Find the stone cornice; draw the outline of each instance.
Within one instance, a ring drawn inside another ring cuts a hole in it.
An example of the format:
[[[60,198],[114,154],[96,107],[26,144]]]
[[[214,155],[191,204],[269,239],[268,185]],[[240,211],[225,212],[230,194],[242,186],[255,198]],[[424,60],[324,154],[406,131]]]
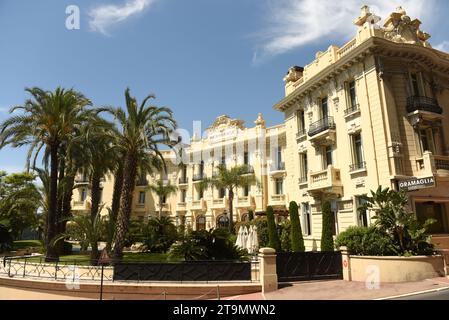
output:
[[[447,76],[449,72],[449,54],[430,48],[409,44],[392,42],[392,41],[377,37],[371,37],[349,52],[344,56],[302,84],[293,92],[278,103],[274,105],[274,109],[278,111],[284,112],[311,92],[321,86],[327,83],[336,76],[353,65],[363,60],[366,56],[374,54],[380,56],[394,57],[413,60],[424,64],[431,70]]]

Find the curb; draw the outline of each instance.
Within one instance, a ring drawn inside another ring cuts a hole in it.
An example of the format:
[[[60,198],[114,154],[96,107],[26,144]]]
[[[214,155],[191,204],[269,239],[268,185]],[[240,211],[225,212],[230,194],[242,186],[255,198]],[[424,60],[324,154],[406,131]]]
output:
[[[445,291],[449,290],[449,287],[443,287],[441,288],[433,289],[405,294],[394,296],[387,297],[374,299],[372,299],[376,301],[389,300],[399,298],[409,297],[423,294],[440,292],[441,291]]]

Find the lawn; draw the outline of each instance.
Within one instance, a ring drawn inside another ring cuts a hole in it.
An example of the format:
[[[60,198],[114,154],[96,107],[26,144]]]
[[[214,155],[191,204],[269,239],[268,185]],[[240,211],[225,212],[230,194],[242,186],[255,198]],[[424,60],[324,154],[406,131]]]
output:
[[[165,262],[168,260],[167,254],[155,253],[124,253],[123,262]],[[74,254],[70,255],[60,256],[60,264],[90,265],[90,256],[87,254]],[[38,257],[28,258],[26,262],[38,262],[36,263],[44,262],[45,258],[43,255]]]
[[[32,247],[41,247],[43,246],[41,241],[39,240],[21,240],[19,241],[14,241],[13,246],[13,250],[19,250],[26,249]]]

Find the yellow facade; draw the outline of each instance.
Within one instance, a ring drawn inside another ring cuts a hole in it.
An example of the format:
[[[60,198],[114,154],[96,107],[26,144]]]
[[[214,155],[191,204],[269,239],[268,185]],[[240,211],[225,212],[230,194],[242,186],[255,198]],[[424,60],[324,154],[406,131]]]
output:
[[[315,60],[303,68],[292,66],[284,79],[286,97],[273,107],[285,115],[285,123],[268,129],[260,114],[253,127],[245,127],[242,121],[220,116],[201,139],[195,135],[185,149],[187,156],[185,176],[173,152],[163,152],[169,168],[165,179],[178,186],[178,192],[165,202],[164,212],[174,218],[178,224],[185,223],[193,228],[213,228],[228,210],[226,194],[222,199],[219,190],[208,189],[202,196],[198,188],[202,167],[204,176],[211,177],[218,164],[225,163],[229,167],[241,164],[250,164],[261,186],[251,186],[249,191],[238,190],[234,203],[236,221],[244,220],[249,209],[262,215],[270,204],[281,215],[287,211],[289,201],[295,201],[299,204],[302,224],[307,250],[319,249],[322,228],[321,203],[329,199],[334,214],[336,234],[353,225],[368,225],[373,221],[369,213],[360,213],[357,209],[360,204],[359,196],[368,194],[380,186],[396,189],[405,185],[410,192],[410,206],[420,219],[437,218],[439,222],[432,231],[436,244],[449,248],[449,54],[433,49],[427,41],[431,37],[420,29],[420,21],[411,19],[401,7],[391,14],[381,27],[378,17],[365,6],[360,16],[355,20],[356,36],[341,48],[330,46],[326,52],[317,52]],[[158,210],[157,197],[146,189],[146,183],[136,186],[133,216],[143,220],[156,215]],[[77,212],[89,209],[89,191],[87,185],[79,184],[74,196],[73,209]],[[113,182],[110,176],[104,180],[103,202],[110,207]],[[148,183],[158,180],[161,176],[147,176]],[[84,187],[87,197],[81,196]]]

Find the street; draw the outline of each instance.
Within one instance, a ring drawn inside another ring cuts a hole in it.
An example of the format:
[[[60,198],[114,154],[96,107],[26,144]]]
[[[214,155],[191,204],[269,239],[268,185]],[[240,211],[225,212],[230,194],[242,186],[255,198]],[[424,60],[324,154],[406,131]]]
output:
[[[449,289],[445,289],[437,292],[427,293],[405,297],[393,299],[390,300],[449,300]]]

